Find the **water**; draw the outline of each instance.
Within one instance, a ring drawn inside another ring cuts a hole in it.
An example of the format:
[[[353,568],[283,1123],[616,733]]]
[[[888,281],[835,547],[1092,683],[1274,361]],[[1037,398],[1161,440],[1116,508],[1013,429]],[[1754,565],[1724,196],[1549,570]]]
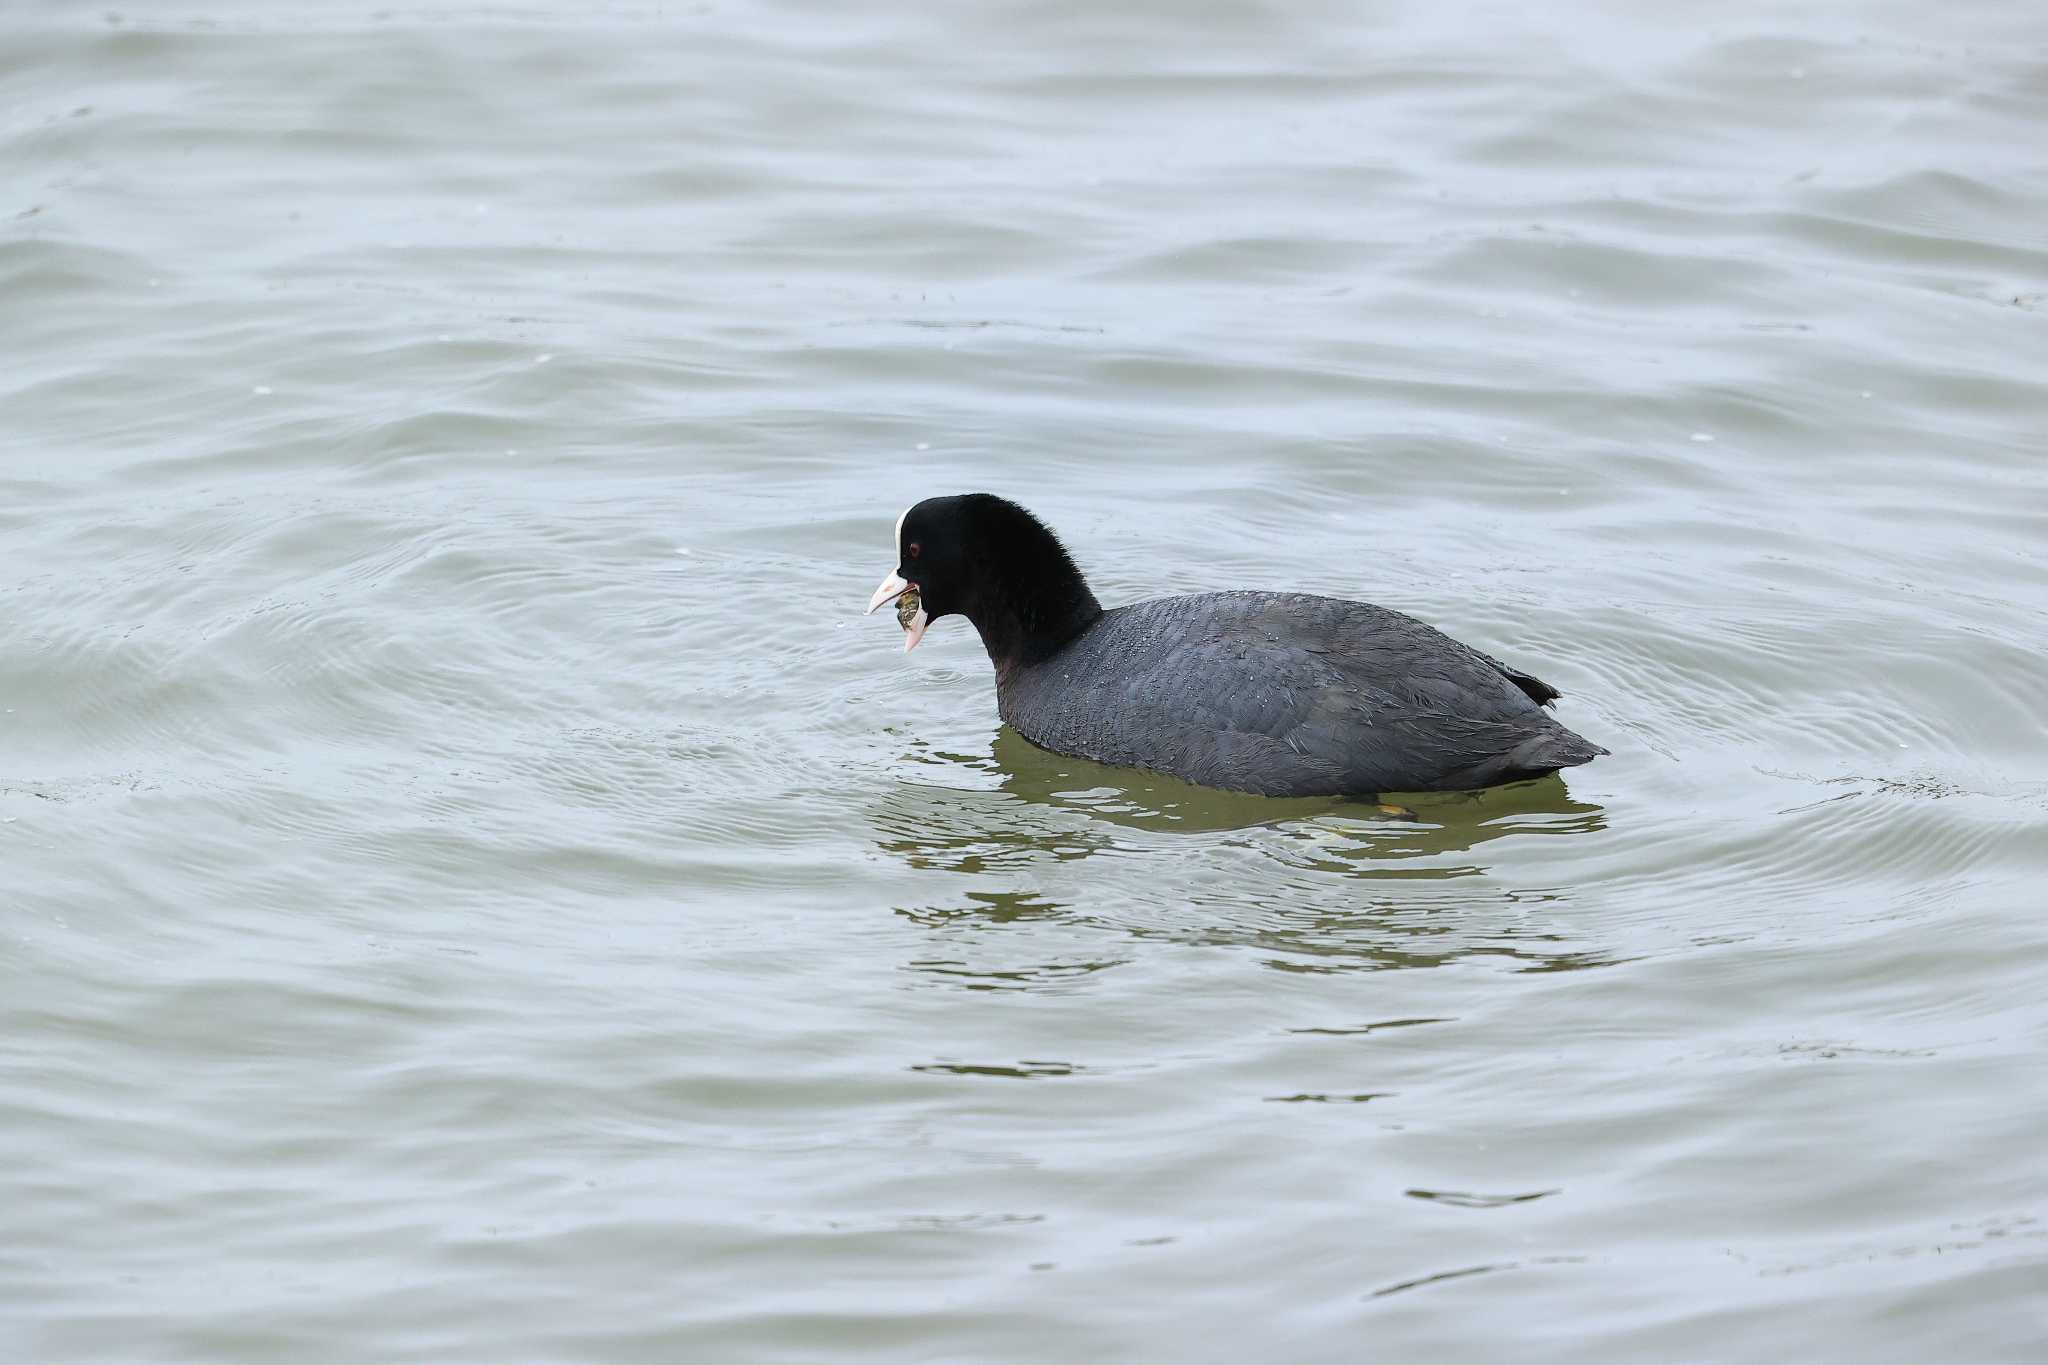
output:
[[[1067,5],[350,6],[195,2],[121,7],[14,3],[0,18],[0,1219],[0,1355],[16,1361],[1337,1360],[2039,1360],[2048,1330],[2048,1174],[2042,1167],[2048,868],[2048,441],[2048,28],[2032,6]],[[998,729],[987,662],[956,620],[906,660],[887,614],[859,620],[903,504],[973,487],[1019,496],[1063,531],[1105,600],[1255,584],[1363,597],[1412,611],[1564,688],[1561,718],[1615,752],[1563,782],[1418,802],[1414,824],[1341,802],[1259,802],[1050,757]]]

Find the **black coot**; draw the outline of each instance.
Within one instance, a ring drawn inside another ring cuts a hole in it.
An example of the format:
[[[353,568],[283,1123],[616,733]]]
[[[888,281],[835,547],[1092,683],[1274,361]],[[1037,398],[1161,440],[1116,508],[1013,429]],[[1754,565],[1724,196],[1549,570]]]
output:
[[[915,647],[929,621],[958,613],[973,622],[996,669],[1000,717],[1033,743],[1054,752],[1171,774],[1194,783],[1273,796],[1370,795],[1382,792],[1471,789],[1541,776],[1608,752],[1554,721],[1545,709],[1558,691],[1402,613],[1360,602],[1301,594],[1237,591],[1158,599],[1104,611],[1056,535],[1023,508],[990,494],[970,494],[922,500],[897,522],[898,567],[875,593],[869,611],[900,598],[907,649]]]

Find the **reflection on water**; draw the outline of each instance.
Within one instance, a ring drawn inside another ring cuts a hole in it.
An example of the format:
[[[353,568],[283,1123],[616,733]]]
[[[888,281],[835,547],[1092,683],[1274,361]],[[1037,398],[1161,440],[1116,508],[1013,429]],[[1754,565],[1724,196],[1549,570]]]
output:
[[[1207,788],[1143,770],[1113,767],[1051,753],[1030,743],[1009,726],[1001,726],[988,754],[962,754],[928,749],[916,740],[904,761],[936,768],[936,786],[900,791],[907,809],[923,803],[952,810],[970,796],[996,790],[1044,812],[1084,814],[1106,825],[1161,833],[1205,834],[1315,827],[1358,838],[1360,856],[1414,858],[1466,851],[1507,834],[1595,832],[1606,828],[1604,807],[1574,800],[1558,776],[1475,792],[1421,793],[1400,798],[1413,819],[1386,814],[1377,803],[1324,797],[1274,798]],[[1036,822],[1025,816],[1010,831],[1052,857],[1068,859],[1116,849],[1113,831],[1086,828],[1059,817]],[[968,859],[986,856],[970,832],[955,829],[934,840],[931,828],[917,823],[900,843],[884,842],[883,847],[911,858],[914,865],[948,866],[947,852],[974,850],[951,870],[981,870]],[[1387,868],[1327,866],[1323,870],[1398,876]],[[984,779],[963,790],[955,785],[974,776],[995,778],[993,789]]]
[[[908,1067],[910,1071],[919,1073],[970,1076],[984,1076],[1017,1079],[1031,1079],[1052,1076],[1068,1076],[1083,1073],[1088,1069],[1065,1061],[1027,1061],[1011,1066],[986,1064],[940,1063],[919,1064]]]
[[[1197,786],[1166,775],[1135,769],[1110,767],[1045,751],[1005,724],[997,730],[989,756],[954,758],[956,763],[999,775],[1002,790],[1030,803],[1081,812],[1126,828],[1188,833],[1253,829],[1345,809],[1379,815],[1375,806],[1326,797],[1292,798],[1264,797]]]
[[[969,878],[929,903],[898,907],[897,914],[930,930],[935,950],[908,965],[927,979],[979,990],[1072,989],[1123,961],[1125,951],[1102,951],[1103,941],[1140,939],[1255,951],[1274,970],[1315,973],[1433,966],[1476,957],[1504,957],[1526,971],[1558,971],[1610,964],[1613,956],[1582,943],[1563,915],[1570,888],[1526,884],[1512,874],[1511,836],[1593,835],[1607,828],[1605,808],[1573,799],[1558,777],[1475,793],[1424,794],[1405,800],[1413,818],[1387,815],[1376,804],[1335,799],[1274,799],[1213,790],[1154,774],[1048,754],[1003,726],[986,754],[944,752],[914,742],[904,760],[932,781],[906,781],[892,790],[873,814],[877,847],[914,869]],[[1079,936],[1096,948],[1077,957],[1043,961],[1033,946]],[[1003,930],[1059,930],[1017,938]]]

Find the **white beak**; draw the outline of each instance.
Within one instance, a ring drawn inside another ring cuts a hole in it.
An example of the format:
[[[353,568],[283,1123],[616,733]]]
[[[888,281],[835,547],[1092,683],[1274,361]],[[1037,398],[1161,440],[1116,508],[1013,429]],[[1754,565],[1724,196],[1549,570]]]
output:
[[[896,599],[911,585],[893,571],[881,584],[872,596],[864,614],[871,614],[881,606]]]
[[[881,606],[898,598],[912,586],[906,580],[892,572],[881,584],[872,597],[865,614],[871,614]],[[927,611],[920,607],[905,627],[906,634],[905,653],[915,648],[922,638],[930,619]]]

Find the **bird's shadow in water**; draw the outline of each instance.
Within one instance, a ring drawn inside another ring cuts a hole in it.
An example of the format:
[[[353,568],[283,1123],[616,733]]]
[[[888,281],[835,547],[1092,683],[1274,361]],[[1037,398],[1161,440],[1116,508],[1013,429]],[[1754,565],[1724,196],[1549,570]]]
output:
[[[1003,726],[987,754],[949,753],[914,742],[906,760],[936,769],[933,782],[900,784],[874,814],[878,848],[914,869],[964,874],[978,883],[958,902],[899,908],[898,913],[937,930],[985,929],[1047,921],[1112,926],[1135,937],[1266,948],[1285,955],[1268,963],[1281,970],[1320,971],[1435,965],[1476,954],[1521,958],[1524,970],[1568,970],[1614,959],[1568,946],[1576,936],[1555,930],[1550,912],[1571,898],[1561,887],[1510,886],[1474,851],[1512,835],[1544,837],[1593,833],[1607,827],[1604,807],[1574,800],[1557,776],[1476,793],[1391,794],[1411,815],[1389,815],[1375,802],[1330,798],[1280,799],[1221,791],[1142,771],[1114,768],[1048,753]],[[1137,881],[1106,868],[1100,879],[1072,876],[1061,865],[1092,858],[1155,862]],[[1106,960],[1042,965],[1023,974],[1024,982],[1069,978],[1116,964]],[[1114,894],[1087,894],[1097,883]]]

